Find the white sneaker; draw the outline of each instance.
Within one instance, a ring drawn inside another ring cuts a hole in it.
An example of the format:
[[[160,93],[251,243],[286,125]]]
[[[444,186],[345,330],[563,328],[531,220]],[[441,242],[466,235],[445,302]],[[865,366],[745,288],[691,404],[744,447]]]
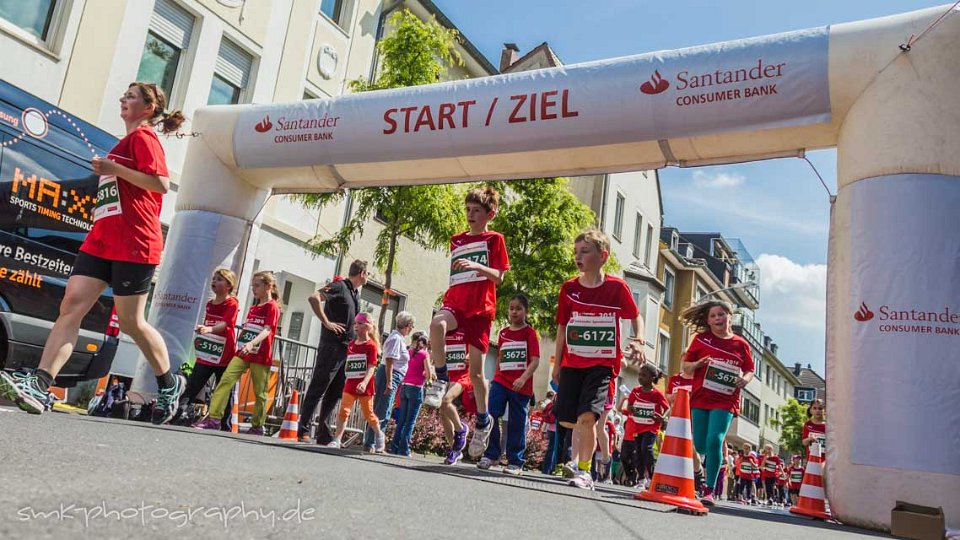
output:
[[[383,431],[379,431],[375,438],[375,453],[381,454],[385,453],[385,435]]]
[[[326,445],[327,448],[340,449],[341,447],[341,442],[337,440],[332,441]]]
[[[477,464],[477,467],[482,470],[489,470],[494,464],[493,460],[486,457],[482,457]]]
[[[571,486],[583,489],[594,490],[594,482],[589,471],[578,471],[572,480],[567,484]]]
[[[488,422],[487,426],[484,428],[475,427],[468,449],[468,453],[472,459],[478,459],[486,450],[489,443],[490,436],[495,419],[491,417]]]
[[[524,473],[522,467],[515,465],[509,465],[503,469],[503,473],[513,476],[520,476]]]
[[[436,380],[432,384],[428,385],[425,391],[423,404],[428,407],[436,409],[440,407],[442,403],[442,399],[445,394],[448,384],[446,381]]]

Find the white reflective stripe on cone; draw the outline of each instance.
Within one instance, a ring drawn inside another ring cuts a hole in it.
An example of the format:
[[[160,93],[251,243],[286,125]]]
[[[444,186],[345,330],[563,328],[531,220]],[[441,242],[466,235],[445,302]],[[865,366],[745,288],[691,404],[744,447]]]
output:
[[[694,476],[693,459],[689,458],[661,453],[656,462],[655,471],[656,474],[664,474],[680,478],[693,479]]]
[[[807,465],[806,470],[805,469],[806,474],[810,474],[818,476],[822,476],[822,466],[820,462],[809,461]]]
[[[282,424],[281,429],[282,430],[294,430],[298,429],[298,424],[296,423],[298,422],[285,420]]]
[[[287,414],[294,413],[300,414],[299,413],[299,409],[298,405],[290,405],[287,410]]]
[[[806,484],[802,484],[799,494],[802,497],[811,498],[809,499],[825,500],[825,495],[824,490],[822,487]]]
[[[692,429],[690,419],[674,417],[669,419],[665,432],[665,436],[671,436],[683,439],[692,440]]]

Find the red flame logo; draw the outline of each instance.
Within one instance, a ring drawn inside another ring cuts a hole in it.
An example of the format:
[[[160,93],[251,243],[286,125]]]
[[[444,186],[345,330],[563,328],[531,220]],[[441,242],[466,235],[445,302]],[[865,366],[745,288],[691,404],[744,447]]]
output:
[[[649,95],[653,95],[661,93],[669,88],[670,84],[668,80],[664,79],[657,69],[653,76],[651,76],[650,81],[645,82],[640,86],[640,90],[644,93]]]
[[[270,130],[273,126],[273,125],[269,118],[268,114],[262,121],[255,125],[255,129],[257,132],[264,133]]]
[[[865,322],[870,320],[874,318],[874,313],[867,307],[865,303],[861,303],[861,307],[854,315],[854,319],[860,322]]]

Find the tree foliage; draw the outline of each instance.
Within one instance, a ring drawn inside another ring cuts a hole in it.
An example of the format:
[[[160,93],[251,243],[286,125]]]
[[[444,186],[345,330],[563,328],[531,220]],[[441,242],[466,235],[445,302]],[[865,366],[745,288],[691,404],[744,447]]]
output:
[[[373,262],[384,274],[384,300],[379,317],[379,328],[384,329],[386,308],[399,248],[399,238],[406,237],[424,249],[444,248],[450,236],[463,226],[462,200],[457,189],[452,184],[359,189],[352,192],[354,210],[345,225],[330,238],[317,236],[307,244],[317,253],[329,255],[345,253],[354,239],[363,234],[365,226],[375,215],[383,226],[377,236]],[[461,64],[462,60],[456,49],[457,32],[443,27],[433,18],[424,22],[406,9],[392,14],[388,21],[392,31],[376,44],[381,60],[379,74],[373,82],[359,79],[350,82],[350,88],[357,92],[412,86],[434,83],[441,79],[449,64]],[[295,197],[306,207],[319,209],[344,199],[345,193],[303,194]]]
[[[807,420],[806,413],[806,407],[793,398],[788,398],[787,403],[779,407],[779,421],[774,418],[769,419],[770,424],[779,429],[781,446],[785,448],[791,453],[802,454],[804,448],[801,441],[802,429],[804,424]]]

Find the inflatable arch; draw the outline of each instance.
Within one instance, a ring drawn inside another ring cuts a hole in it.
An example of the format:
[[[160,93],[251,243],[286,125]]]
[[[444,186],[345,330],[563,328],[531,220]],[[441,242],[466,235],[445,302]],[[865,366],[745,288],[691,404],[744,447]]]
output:
[[[949,526],[960,526],[960,200],[960,12],[945,6],[895,16],[789,33],[530,72],[296,103],[203,108],[197,111],[192,126],[200,135],[188,148],[175,215],[150,318],[163,334],[175,363],[184,360],[202,302],[180,302],[206,295],[206,279],[217,265],[239,265],[257,214],[270,194],[500,178],[510,179],[728,163],[804,154],[807,149],[838,147],[838,194],[831,212],[827,287],[828,495],[835,515],[848,523],[886,529],[896,499],[945,508]],[[141,366],[137,385],[146,390],[153,377]],[[912,36],[922,36],[910,47],[900,48]]]

